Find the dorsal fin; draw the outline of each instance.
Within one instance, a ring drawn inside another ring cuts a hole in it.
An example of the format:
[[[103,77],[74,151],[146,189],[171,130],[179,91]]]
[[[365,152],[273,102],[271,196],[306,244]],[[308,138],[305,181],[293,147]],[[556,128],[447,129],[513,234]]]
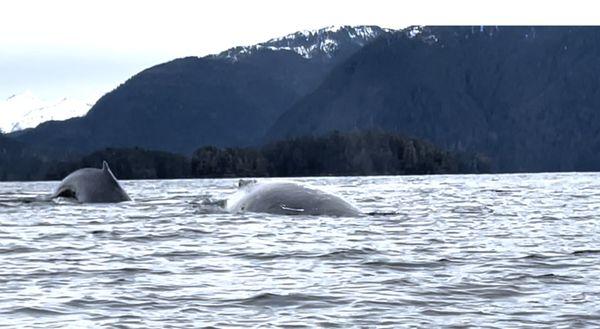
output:
[[[102,169],[103,173],[107,175],[112,178],[112,180],[116,182],[118,185],[118,182],[116,178],[112,172],[107,162],[105,161],[103,161],[103,164]]]

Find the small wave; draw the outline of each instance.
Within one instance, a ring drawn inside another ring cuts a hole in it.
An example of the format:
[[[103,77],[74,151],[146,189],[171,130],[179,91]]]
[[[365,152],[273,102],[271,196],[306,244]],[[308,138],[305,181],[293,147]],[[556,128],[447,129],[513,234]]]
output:
[[[15,203],[20,203],[43,202],[47,202],[51,200],[49,195],[36,195],[17,193],[13,194],[7,193],[3,193],[0,198],[0,202]]]
[[[27,273],[27,279],[36,278],[65,278],[77,276],[81,275],[85,272],[81,270],[53,270],[39,269],[41,270],[36,270],[32,272]]]
[[[506,195],[507,194],[511,194],[517,192],[518,192],[518,190],[512,189],[496,189],[490,188],[488,189],[486,188],[478,190],[482,193],[489,192]]]
[[[166,240],[170,240],[178,237],[180,235],[177,233],[168,233],[166,234],[161,234],[163,235],[155,234],[150,234],[140,235],[125,237],[122,238],[123,241],[149,241]]]
[[[300,253],[293,252],[289,253],[234,253],[229,256],[248,259],[261,260],[270,260],[279,259],[284,258],[282,259],[297,258],[308,258],[313,256],[305,253]]]
[[[594,249],[588,249],[586,250],[580,250],[574,251],[570,254],[573,255],[591,255],[600,254],[600,250]]]
[[[90,234],[95,235],[105,235],[112,234],[113,232],[106,230],[93,230],[89,232]]]
[[[600,315],[594,314],[582,313],[578,313],[580,314],[567,314],[559,315],[560,318],[571,320],[579,320],[577,321],[586,320],[600,321]],[[598,327],[598,323],[597,321],[593,327]]]
[[[75,298],[63,303],[63,305],[81,308],[82,307],[93,306],[97,306],[101,302],[97,299],[93,298],[89,296],[84,296],[86,297],[79,298]]]
[[[264,260],[298,258],[308,258],[331,259],[339,260],[348,259],[360,259],[365,258],[365,256],[377,254],[377,250],[370,248],[359,248],[355,249],[341,249],[323,253],[297,252],[273,253],[246,253],[248,252],[231,254],[231,256],[251,259]]]
[[[520,257],[516,258],[519,259],[527,259],[540,260],[553,258],[557,256],[558,255],[552,254],[553,255],[535,254],[530,254]]]
[[[371,196],[363,198],[356,200],[361,203],[372,202],[376,202],[381,201],[386,199],[385,197],[381,196]]]
[[[454,298],[458,296],[472,296],[487,299],[498,299],[526,295],[530,294],[522,289],[524,288],[514,285],[500,285],[492,284],[470,283],[461,283],[455,285],[438,287],[440,289],[430,289],[432,290],[422,292],[423,295],[428,296],[434,296],[438,297],[443,296],[451,296]]]
[[[449,210],[453,213],[458,214],[477,214],[494,213],[493,209],[483,206],[459,206]]]
[[[194,208],[194,209],[197,214],[220,214],[227,213],[226,208],[225,210],[226,200],[224,199],[219,199],[217,200],[209,198],[205,198],[199,201],[191,202],[190,203]]]
[[[378,250],[370,248],[356,248],[342,249],[336,250],[326,253],[321,254],[317,256],[318,258],[333,259],[349,259],[364,258],[364,256],[378,254]]]
[[[430,316],[464,316],[468,314],[474,315],[478,315],[483,316],[490,315],[490,313],[487,313],[479,311],[474,312],[456,311],[445,310],[431,309],[426,309],[421,312],[423,315]]]
[[[211,232],[199,229],[189,228],[182,228],[177,232],[184,233],[190,233],[200,235],[207,235],[213,233]]]
[[[379,283],[386,285],[390,285],[409,286],[413,286],[418,284],[407,278],[396,278],[394,279],[390,279],[382,281]]]
[[[505,298],[519,296],[524,295],[528,295],[528,293],[520,291],[517,287],[517,289],[501,288],[494,288],[490,289],[487,289],[483,291],[478,291],[477,295],[484,298],[492,299]]]
[[[381,260],[375,261],[367,261],[362,263],[363,266],[379,267],[397,270],[405,270],[405,271],[422,269],[427,268],[434,268],[447,266],[448,264],[454,262],[447,259],[439,259],[441,260],[430,262],[410,262],[388,261]]]
[[[541,274],[537,275],[533,274],[511,274],[504,277],[503,279],[507,281],[511,281],[532,280],[541,281],[545,283],[573,283],[574,278],[569,276],[559,275],[551,273]]]
[[[385,212],[381,212],[376,211],[372,212],[364,213],[368,216],[395,216],[401,214],[400,212],[395,211]]]
[[[40,251],[39,249],[22,246],[16,246],[14,247],[4,248],[0,248],[0,254],[10,254],[27,253]]]
[[[63,305],[80,308],[83,307],[95,307],[102,306],[108,308],[112,308],[116,309],[125,307],[129,308],[132,307],[140,307],[155,306],[157,303],[153,301],[146,301],[129,297],[124,296],[117,300],[115,299],[99,299],[89,298],[73,299],[64,303]]]
[[[24,205],[47,205],[52,201],[46,197],[18,197],[10,199],[0,199],[0,207],[7,208],[20,207]]]
[[[307,303],[312,306],[316,306],[315,303],[321,305],[325,304],[332,307],[338,305],[342,302],[342,299],[336,297],[315,295],[299,293],[284,294],[268,293],[260,293],[258,294],[247,298],[241,299],[228,300],[227,303],[244,305],[259,306],[285,307],[290,306],[296,306],[301,305],[306,307]]]
[[[63,310],[61,310],[39,307],[17,307],[19,308],[10,309],[6,311],[0,312],[0,314],[14,314],[23,313],[28,315],[39,316],[51,316],[69,314],[69,313]]]
[[[153,257],[177,258],[181,257],[182,258],[189,258],[204,257],[209,255],[208,253],[197,250],[188,251],[184,251],[172,250],[174,251],[162,252],[156,252],[151,254],[150,256]]]
[[[104,275],[111,274],[138,274],[149,273],[158,275],[162,275],[164,274],[169,275],[174,273],[167,270],[155,268],[132,267],[123,267],[119,268],[107,270],[103,270],[99,271]]]

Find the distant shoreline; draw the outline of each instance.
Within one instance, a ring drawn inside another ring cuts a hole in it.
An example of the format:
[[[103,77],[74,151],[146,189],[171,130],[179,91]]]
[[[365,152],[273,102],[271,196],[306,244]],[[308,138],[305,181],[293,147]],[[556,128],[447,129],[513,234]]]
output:
[[[113,171],[118,178],[124,180],[155,179],[276,177],[284,178],[297,177],[378,176],[491,173],[490,160],[480,155],[457,153],[445,151],[425,141],[388,133],[369,131],[365,132],[344,133],[334,132],[322,137],[299,137],[273,143],[257,148],[219,148],[212,146],[203,147],[194,152],[191,157],[162,151],[155,151],[138,148],[108,148],[80,157],[73,156],[67,159],[44,158],[33,153],[27,157],[27,150],[18,149],[17,155],[12,160],[24,164],[18,167],[0,166],[0,181],[47,181],[60,180],[74,170],[86,167],[99,167],[103,160],[109,162]]]

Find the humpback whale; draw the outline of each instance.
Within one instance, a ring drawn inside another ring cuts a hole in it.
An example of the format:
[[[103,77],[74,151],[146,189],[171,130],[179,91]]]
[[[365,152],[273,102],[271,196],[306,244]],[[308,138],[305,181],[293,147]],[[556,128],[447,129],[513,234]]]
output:
[[[51,198],[61,197],[72,198],[82,203],[112,203],[132,200],[121,187],[117,180],[111,171],[106,161],[103,161],[103,166],[101,169],[93,168],[83,168],[75,171],[64,178],[53,194]]]
[[[319,215],[343,217],[353,217],[358,216],[362,213],[353,206],[339,197],[323,191],[303,186],[295,183],[287,182],[273,182],[259,183],[255,181],[240,180],[239,184],[239,191],[226,201],[225,208],[230,212],[258,212],[275,214],[294,215]]]

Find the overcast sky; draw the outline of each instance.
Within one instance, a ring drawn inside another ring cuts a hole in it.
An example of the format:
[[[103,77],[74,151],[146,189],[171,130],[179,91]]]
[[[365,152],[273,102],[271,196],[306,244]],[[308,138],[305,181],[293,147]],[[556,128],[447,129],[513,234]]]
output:
[[[450,24],[454,25],[557,24],[598,24],[597,11],[580,5],[587,4],[583,0],[557,1],[453,1],[448,0],[404,1],[353,0],[337,1],[315,0],[291,1],[230,0],[226,1],[186,1],[182,0],[150,1],[104,0],[100,1],[44,0],[3,0],[0,6],[0,100],[27,90],[44,99],[71,97],[86,99],[93,98],[111,90],[142,69],[177,57],[206,55],[239,45],[249,45],[300,30],[321,28],[332,25],[377,25],[389,28],[401,28],[409,25]]]

